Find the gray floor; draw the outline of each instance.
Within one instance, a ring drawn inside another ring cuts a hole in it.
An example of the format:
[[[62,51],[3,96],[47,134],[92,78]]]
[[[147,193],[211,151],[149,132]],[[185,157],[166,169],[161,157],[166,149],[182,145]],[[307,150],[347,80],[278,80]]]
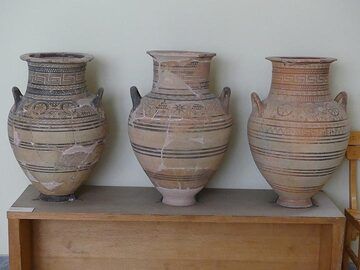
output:
[[[0,270],[7,270],[9,269],[9,265],[8,258],[7,256],[0,256]]]
[[[9,268],[8,261],[8,257],[6,256],[0,256],[0,270],[8,270]],[[354,270],[356,269],[354,265],[351,265],[349,270]]]

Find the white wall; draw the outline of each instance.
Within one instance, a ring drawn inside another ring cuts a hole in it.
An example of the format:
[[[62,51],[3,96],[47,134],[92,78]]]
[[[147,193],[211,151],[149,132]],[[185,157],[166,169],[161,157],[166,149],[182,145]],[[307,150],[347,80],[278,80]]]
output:
[[[263,98],[267,95],[271,77],[271,64],[263,58],[270,55],[301,56],[331,56],[339,59],[332,67],[331,91],[334,96],[340,90],[346,89],[350,97],[348,109],[353,128],[360,128],[360,120],[355,116],[360,114],[360,95],[360,0],[352,0],[180,0],[110,0],[106,1],[86,0],[70,1],[36,0],[28,1],[0,0],[0,87],[2,97],[0,101],[0,123],[2,127],[0,137],[0,254],[8,253],[6,211],[29,183],[16,161],[9,145],[6,131],[7,115],[12,103],[11,86],[16,85],[25,90],[27,78],[27,65],[19,59],[19,55],[26,52],[49,51],[71,51],[92,53],[96,59],[89,64],[87,76],[90,90],[102,85],[105,89],[104,101],[111,129],[106,152],[88,184],[104,185],[150,186],[150,182],[141,169],[131,150],[127,134],[127,119],[131,104],[129,93],[129,86],[137,85],[142,93],[149,92],[152,81],[152,61],[144,52],[149,49],[167,49],[200,50],[216,52],[217,56],[213,64],[213,89],[218,92],[225,85],[232,87],[232,109],[235,121],[231,146],[224,164],[211,182],[211,187],[240,188],[265,188],[269,187],[256,169],[249,151],[246,135],[246,122],[251,110],[249,93],[255,89]],[[342,209],[347,203],[347,176],[345,163],[326,186],[326,190]]]

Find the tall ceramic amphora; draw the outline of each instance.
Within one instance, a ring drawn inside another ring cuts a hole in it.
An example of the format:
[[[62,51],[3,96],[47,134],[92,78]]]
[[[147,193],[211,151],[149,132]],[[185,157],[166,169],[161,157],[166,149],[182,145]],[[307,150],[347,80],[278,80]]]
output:
[[[163,196],[163,203],[176,206],[187,206],[195,203],[195,196],[206,184],[218,168],[223,158],[228,145],[232,123],[232,119],[229,110],[230,89],[225,87],[219,98],[209,91],[209,79],[210,63],[215,54],[211,53],[175,51],[151,51],[147,53],[153,58],[153,66],[154,74],[152,91],[142,98],[135,87],[130,88],[133,102],[133,108],[130,113],[128,125],[128,130],[132,147],[139,162],[154,185]]]
[[[251,94],[253,109],[248,124],[248,139],[253,157],[258,168],[267,181],[279,196],[277,203],[283,206],[294,208],[303,208],[312,206],[312,198],[323,186],[342,162],[347,147],[349,136],[349,124],[346,112],[347,94],[341,91],[333,100],[329,91],[329,72],[330,64],[336,60],[331,58],[268,57],[273,66],[271,90],[267,98],[262,102],[256,93]]]
[[[94,57],[90,55],[77,53],[29,53],[21,56],[21,59],[28,62],[29,75],[26,92],[23,96],[17,87],[12,88],[15,102],[10,111],[8,121],[8,134],[11,145],[16,158],[21,167],[31,182],[41,193],[40,198],[49,201],[63,201],[73,199],[75,190],[88,178],[91,170],[98,161],[103,150],[106,131],[105,126],[105,117],[101,102],[103,90],[99,89],[96,96],[89,93],[86,88],[85,81],[85,72],[86,64]]]

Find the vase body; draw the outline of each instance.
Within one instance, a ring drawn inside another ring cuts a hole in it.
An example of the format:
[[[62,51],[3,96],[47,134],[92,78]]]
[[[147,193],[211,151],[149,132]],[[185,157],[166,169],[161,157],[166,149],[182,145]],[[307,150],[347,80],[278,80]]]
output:
[[[171,51],[152,51],[147,53],[153,57],[154,76],[152,89],[150,93],[141,98],[135,87],[131,89],[133,108],[129,116],[128,129],[131,144],[138,160],[151,181],[163,196],[163,203],[178,206],[186,206],[195,203],[195,196],[207,183],[219,166],[227,148],[231,131],[232,120],[229,109],[230,88],[225,88],[219,98],[209,91],[209,75],[211,58],[216,54],[206,53]]]
[[[88,177],[91,170],[99,159],[104,147],[104,141],[106,133],[105,122],[105,115],[101,104],[102,88],[98,91],[97,95],[92,95],[87,91],[85,83],[85,73],[86,63],[91,60],[92,56],[84,54],[56,53],[38,53],[22,55],[21,59],[28,62],[29,74],[27,87],[24,97],[16,87],[12,88],[15,102],[10,111],[8,121],[8,135],[13,151],[18,162],[30,181],[41,193],[40,199],[59,201],[70,199],[75,191]]]
[[[285,207],[302,208],[313,206],[311,199],[323,186],[342,162],[347,147],[349,136],[349,125],[346,113],[346,107],[347,97],[345,92],[341,92],[334,100],[329,93],[329,66],[336,59],[328,58],[304,58],[270,57],[273,66],[271,90],[267,98],[262,102],[254,92],[251,97],[253,108],[248,124],[248,138],[252,155],[259,170],[267,181],[279,196],[277,203]]]

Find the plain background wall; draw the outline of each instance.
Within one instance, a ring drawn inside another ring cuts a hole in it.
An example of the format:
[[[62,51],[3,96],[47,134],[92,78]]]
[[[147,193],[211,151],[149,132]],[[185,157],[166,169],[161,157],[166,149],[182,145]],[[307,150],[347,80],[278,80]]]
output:
[[[144,51],[151,49],[172,49],[209,51],[218,53],[212,65],[212,89],[218,93],[223,86],[230,86],[232,90],[231,105],[235,123],[231,145],[223,165],[210,183],[210,187],[237,188],[270,188],[255,167],[248,147],[246,131],[246,122],[251,111],[250,92],[256,90],[263,99],[268,94],[271,78],[271,64],[263,58],[273,55],[294,56],[331,56],[339,59],[332,65],[331,90],[333,97],[341,90],[347,90],[349,95],[348,111],[354,128],[360,129],[360,121],[356,117],[360,112],[360,58],[360,0],[170,0],[112,0],[106,1],[86,0],[70,1],[36,0],[28,1],[0,0],[0,127],[0,254],[8,254],[6,210],[29,183],[16,161],[8,142],[6,125],[8,112],[13,103],[11,88],[16,84],[24,93],[27,80],[27,65],[19,59],[19,55],[28,52],[51,51],[69,51],[92,53],[96,59],[88,65],[87,76],[89,89],[94,91],[99,85],[105,88],[104,101],[110,126],[110,133],[105,154],[88,183],[98,185],[150,186],[150,182],[140,167],[130,147],[127,132],[127,118],[131,105],[129,86],[137,85],[143,95],[150,90],[152,82],[152,60]],[[325,187],[326,191],[341,209],[347,205],[348,188],[346,162],[342,167]]]

